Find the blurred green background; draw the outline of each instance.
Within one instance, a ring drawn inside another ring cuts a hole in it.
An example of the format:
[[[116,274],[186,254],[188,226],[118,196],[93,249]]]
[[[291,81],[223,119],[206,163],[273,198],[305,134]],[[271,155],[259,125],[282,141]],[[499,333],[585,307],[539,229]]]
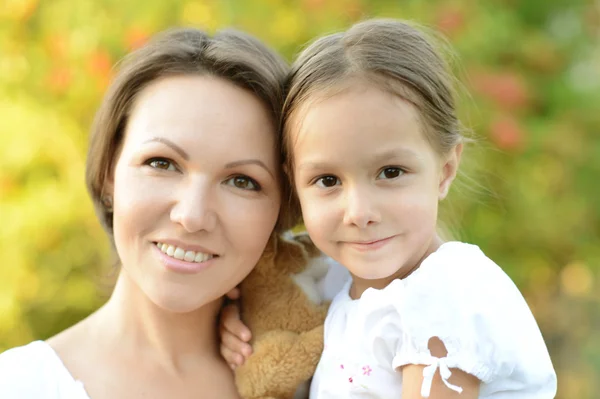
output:
[[[94,113],[113,72],[113,66],[128,50],[140,46],[155,32],[174,25],[194,25],[213,31],[224,26],[235,26],[258,36],[291,60],[301,46],[315,36],[344,28],[358,19],[375,16],[413,19],[444,32],[458,53],[457,73],[471,96],[462,96],[461,109],[466,125],[476,133],[480,142],[465,154],[468,178],[452,191],[450,203],[444,205],[451,226],[465,240],[478,244],[509,273],[523,292],[540,325],[559,376],[559,398],[596,398],[600,389],[600,305],[599,282],[600,249],[600,2],[577,0],[455,0],[443,1],[279,0],[230,1],[0,0],[0,346],[0,350],[51,336],[89,314],[107,298],[111,258],[107,242],[97,222],[84,187],[84,167],[88,130]]]

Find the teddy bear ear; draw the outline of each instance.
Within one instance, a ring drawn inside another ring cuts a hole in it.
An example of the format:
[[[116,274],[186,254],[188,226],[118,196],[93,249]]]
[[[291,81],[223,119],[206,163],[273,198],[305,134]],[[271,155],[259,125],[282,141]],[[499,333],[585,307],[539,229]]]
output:
[[[282,272],[295,274],[299,273],[305,268],[308,261],[308,255],[303,245],[294,239],[290,240],[280,237],[278,241],[275,257],[275,266]]]
[[[310,237],[307,233],[302,233],[294,236],[293,238],[296,242],[300,243],[311,258],[319,256],[323,253],[315,246]]]
[[[261,259],[269,258],[273,258],[277,255],[278,251],[279,242],[281,241],[281,236],[280,238],[278,234],[274,233],[273,233],[269,239],[261,257]]]

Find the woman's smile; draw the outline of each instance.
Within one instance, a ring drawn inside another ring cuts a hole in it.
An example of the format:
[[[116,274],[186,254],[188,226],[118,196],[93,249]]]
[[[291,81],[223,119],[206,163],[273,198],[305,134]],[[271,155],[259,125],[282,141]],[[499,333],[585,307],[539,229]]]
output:
[[[204,252],[187,250],[187,251],[180,247],[158,242],[153,245],[154,251],[165,268],[173,272],[187,274],[196,274],[206,269],[214,264],[220,256]]]

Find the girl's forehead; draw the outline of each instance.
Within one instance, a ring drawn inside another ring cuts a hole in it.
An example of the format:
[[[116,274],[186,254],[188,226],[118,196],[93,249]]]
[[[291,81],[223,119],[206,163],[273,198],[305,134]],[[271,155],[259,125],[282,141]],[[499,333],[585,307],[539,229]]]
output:
[[[288,121],[289,133],[298,135],[305,131],[317,131],[324,135],[328,131],[336,131],[339,127],[350,128],[357,128],[366,130],[404,128],[420,124],[419,112],[413,104],[401,97],[381,89],[377,85],[358,82],[357,84],[332,92],[320,92],[305,99],[301,105]],[[415,126],[419,131],[421,126]]]
[[[292,126],[290,133],[293,139],[292,146],[293,155],[303,157],[318,153],[322,156],[326,154],[347,154],[354,153],[360,155],[361,151],[381,151],[387,147],[408,149],[414,153],[433,151],[432,150],[422,131],[417,112],[412,104],[377,88],[364,90],[362,88],[358,90],[349,90],[307,106]]]

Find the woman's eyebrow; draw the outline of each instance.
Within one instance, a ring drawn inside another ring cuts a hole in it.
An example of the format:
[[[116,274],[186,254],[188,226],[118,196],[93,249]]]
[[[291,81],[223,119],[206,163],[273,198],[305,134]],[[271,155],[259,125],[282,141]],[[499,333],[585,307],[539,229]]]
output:
[[[170,147],[180,155],[187,161],[189,160],[189,155],[179,146],[170,140],[166,138],[159,137],[155,137],[144,141],[144,144],[151,142],[159,142],[164,144]],[[257,165],[261,167],[269,173],[271,177],[275,178],[273,174],[269,168],[261,160],[257,159],[247,159],[228,163],[225,166],[226,169],[234,168],[239,166],[252,164]]]
[[[152,142],[159,142],[164,144],[168,146],[178,153],[183,159],[187,161],[189,160],[189,156],[185,150],[170,140],[166,138],[158,137],[154,137],[143,142],[144,144]]]
[[[261,167],[265,170],[275,179],[275,177],[271,171],[261,160],[257,159],[247,159],[245,160],[241,160],[233,162],[227,163],[225,166],[226,169],[234,168],[239,166],[252,164],[257,165]]]

